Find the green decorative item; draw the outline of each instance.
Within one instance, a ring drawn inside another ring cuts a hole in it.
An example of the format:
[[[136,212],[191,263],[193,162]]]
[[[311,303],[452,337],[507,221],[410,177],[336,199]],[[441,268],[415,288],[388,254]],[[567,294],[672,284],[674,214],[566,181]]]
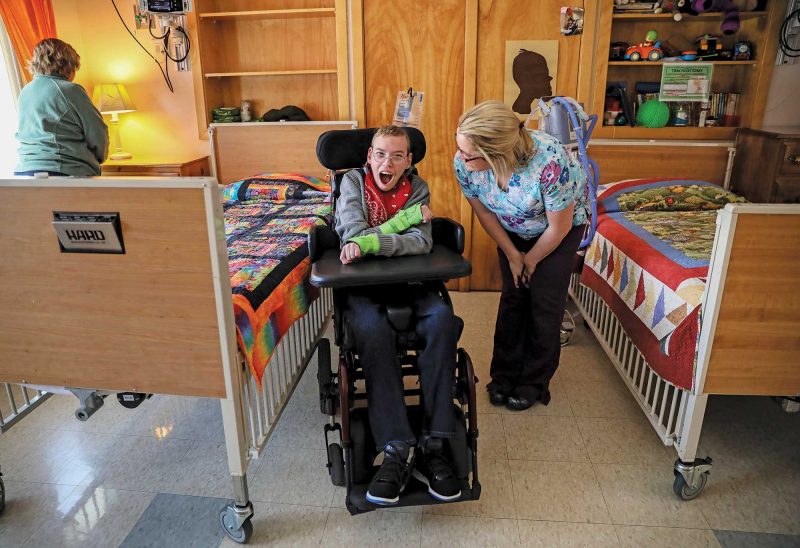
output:
[[[636,118],[637,123],[642,126],[649,128],[660,128],[666,126],[670,116],[670,109],[666,103],[653,99],[643,103],[639,109]]]

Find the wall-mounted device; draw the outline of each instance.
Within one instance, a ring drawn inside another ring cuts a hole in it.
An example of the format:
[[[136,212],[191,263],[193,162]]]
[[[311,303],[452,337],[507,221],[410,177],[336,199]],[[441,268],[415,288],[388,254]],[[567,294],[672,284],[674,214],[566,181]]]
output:
[[[157,49],[159,53],[163,52],[167,60],[173,61],[178,71],[190,70],[189,52],[190,43],[186,28],[186,13],[192,10],[192,0],[137,0],[139,12],[147,19],[147,27],[153,39],[158,41]],[[141,16],[137,16],[137,26],[140,22]]]

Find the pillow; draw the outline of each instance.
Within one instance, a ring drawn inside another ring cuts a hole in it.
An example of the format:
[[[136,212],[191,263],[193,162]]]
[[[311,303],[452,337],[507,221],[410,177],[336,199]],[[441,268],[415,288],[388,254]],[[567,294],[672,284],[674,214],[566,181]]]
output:
[[[223,199],[224,203],[257,200],[283,201],[291,199],[300,199],[317,196],[330,195],[330,184],[325,180],[316,177],[297,174],[283,173],[264,173],[246,179],[225,185],[223,192]]]
[[[598,213],[605,213],[635,211],[693,211],[722,209],[727,203],[746,202],[744,198],[726,190],[715,184],[703,181],[679,179],[637,179],[604,185],[598,192]]]

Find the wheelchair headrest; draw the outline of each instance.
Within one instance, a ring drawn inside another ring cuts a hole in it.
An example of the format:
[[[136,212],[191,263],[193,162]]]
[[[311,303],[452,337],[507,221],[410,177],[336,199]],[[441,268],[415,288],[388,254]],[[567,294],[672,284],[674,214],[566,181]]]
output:
[[[318,140],[316,150],[318,159],[325,168],[335,171],[360,167],[366,162],[367,153],[377,128],[365,128],[367,129],[343,130],[333,130],[323,133]],[[412,127],[405,128],[411,143],[411,149],[413,164],[417,164],[425,157],[426,149],[425,137],[420,130]]]

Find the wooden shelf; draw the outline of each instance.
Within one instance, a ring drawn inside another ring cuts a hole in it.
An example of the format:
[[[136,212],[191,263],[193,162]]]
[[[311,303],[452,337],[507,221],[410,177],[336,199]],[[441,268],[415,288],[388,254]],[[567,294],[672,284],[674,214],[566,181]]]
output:
[[[638,126],[634,127],[628,126],[604,126],[596,128],[593,138],[634,139],[667,140],[717,140],[722,141],[734,139],[738,128],[725,126],[721,127],[677,127],[671,126],[660,128],[649,128]]]
[[[683,21],[674,21],[672,13],[648,14],[650,13],[635,13],[631,14],[623,13],[613,13],[613,20],[636,21],[673,21],[677,23],[682,23],[696,19],[722,19],[723,15],[721,12],[713,12],[711,13],[701,13],[695,16],[688,14],[683,14]],[[759,11],[757,12],[740,12],[739,15],[740,20],[764,17],[769,13],[766,11]]]
[[[221,20],[272,19],[308,18],[335,17],[335,8],[309,8],[307,9],[266,10],[226,12],[211,12],[199,14],[200,19]]]
[[[215,73],[207,73],[203,76],[207,78],[247,77],[281,76],[325,74],[337,74],[337,69],[309,69],[307,70],[268,71],[233,72]]]
[[[627,66],[641,68],[650,65],[679,64],[684,63],[688,64],[693,63],[710,63],[716,66],[734,65],[743,66],[757,66],[757,60],[722,61],[649,61],[641,60],[643,61],[609,61],[608,66]]]

